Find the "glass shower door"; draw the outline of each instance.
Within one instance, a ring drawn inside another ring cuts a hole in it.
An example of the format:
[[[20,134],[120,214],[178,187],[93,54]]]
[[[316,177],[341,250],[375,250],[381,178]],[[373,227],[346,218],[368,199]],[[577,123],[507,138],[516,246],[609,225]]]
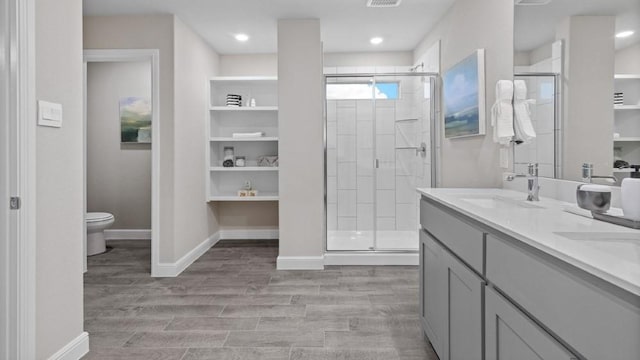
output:
[[[327,136],[327,250],[350,251],[416,251],[418,247],[418,216],[419,198],[416,187],[431,187],[431,138],[432,101],[431,97],[432,77],[409,74],[397,75],[327,76],[326,126]]]
[[[374,125],[373,76],[358,76],[356,77],[327,77],[326,125],[327,145],[326,153],[327,159],[327,250],[358,251],[366,251],[374,249],[374,236],[375,224],[374,205],[375,201],[374,184]]]

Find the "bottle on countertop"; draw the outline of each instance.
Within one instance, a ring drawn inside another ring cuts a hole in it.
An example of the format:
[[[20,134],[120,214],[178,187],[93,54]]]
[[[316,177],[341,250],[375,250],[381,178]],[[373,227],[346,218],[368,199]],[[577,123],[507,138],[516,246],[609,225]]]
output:
[[[629,167],[635,170],[630,173],[630,177],[623,180],[621,186],[621,200],[624,217],[637,221],[640,221],[640,165],[632,165]]]

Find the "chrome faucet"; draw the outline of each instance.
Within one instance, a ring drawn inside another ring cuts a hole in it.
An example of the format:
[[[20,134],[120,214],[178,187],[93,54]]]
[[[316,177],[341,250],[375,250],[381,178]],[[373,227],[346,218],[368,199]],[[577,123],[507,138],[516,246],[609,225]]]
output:
[[[540,190],[538,179],[538,163],[528,163],[528,174],[512,174],[506,177],[506,181],[512,181],[518,177],[527,177],[527,187],[528,195],[526,201],[539,201],[539,188]]]
[[[528,194],[527,201],[539,201],[539,184],[538,177],[539,169],[538,162],[534,164],[528,164],[528,174],[527,178],[528,188]]]
[[[615,182],[619,182],[617,178],[613,176],[605,176],[593,175],[593,164],[591,163],[583,163],[582,168],[582,178],[583,182],[590,183],[592,183],[592,179],[607,179],[611,180]]]

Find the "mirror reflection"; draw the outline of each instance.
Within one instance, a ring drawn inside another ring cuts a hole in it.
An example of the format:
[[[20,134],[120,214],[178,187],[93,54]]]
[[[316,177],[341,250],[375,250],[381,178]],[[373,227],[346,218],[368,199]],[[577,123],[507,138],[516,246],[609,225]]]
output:
[[[630,166],[640,164],[640,2],[636,0],[553,0],[549,1],[520,1],[515,8],[514,80],[523,80],[526,85],[530,116],[536,132],[536,138],[514,146],[514,172],[526,172],[527,163],[540,163],[540,176],[560,178],[570,180],[598,182],[619,185],[622,179],[629,176]],[[583,179],[583,164],[592,165],[591,179]]]

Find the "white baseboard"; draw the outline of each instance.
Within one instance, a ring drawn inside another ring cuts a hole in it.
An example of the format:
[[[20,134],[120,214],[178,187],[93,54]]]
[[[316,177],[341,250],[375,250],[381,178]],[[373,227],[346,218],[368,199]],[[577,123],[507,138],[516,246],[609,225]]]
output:
[[[273,239],[279,239],[279,229],[221,229],[219,232],[221,240],[250,240]]]
[[[152,277],[176,277],[201,256],[205,253],[220,240],[219,231],[206,239],[200,244],[177,261],[174,263],[159,263],[155,268],[152,274]]]
[[[324,257],[324,265],[378,265],[382,266],[387,265],[419,265],[419,254],[417,253],[404,254],[398,253],[399,254],[389,253],[373,253],[369,254],[359,253],[355,254],[341,253],[327,253]]]
[[[312,256],[290,257],[282,256],[277,256],[277,270],[324,270],[324,256],[319,256],[316,257]]]
[[[54,354],[47,359],[49,360],[78,360],[80,359],[89,352],[89,335],[87,332],[83,332],[77,337],[62,348]]]
[[[151,240],[151,229],[104,229],[105,240]]]

